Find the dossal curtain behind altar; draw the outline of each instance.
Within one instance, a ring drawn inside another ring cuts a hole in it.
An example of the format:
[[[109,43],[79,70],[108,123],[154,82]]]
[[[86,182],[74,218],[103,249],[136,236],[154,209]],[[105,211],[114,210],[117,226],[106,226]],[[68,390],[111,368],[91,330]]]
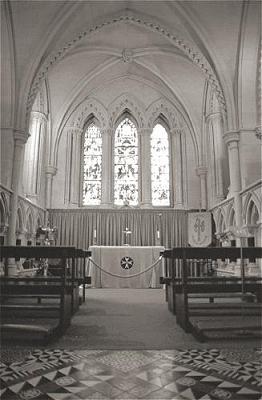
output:
[[[132,208],[115,210],[105,209],[91,209],[57,210],[55,209],[49,210],[49,219],[51,226],[55,226],[58,232],[57,245],[74,246],[86,249],[94,244],[106,246],[120,246],[124,244],[124,239],[123,232],[127,227],[132,233],[129,238],[129,244],[132,246],[153,246],[160,245],[168,248],[181,246],[185,246],[187,242],[187,212],[183,210],[165,209],[133,209]],[[96,237],[94,241],[94,232],[96,232]]]

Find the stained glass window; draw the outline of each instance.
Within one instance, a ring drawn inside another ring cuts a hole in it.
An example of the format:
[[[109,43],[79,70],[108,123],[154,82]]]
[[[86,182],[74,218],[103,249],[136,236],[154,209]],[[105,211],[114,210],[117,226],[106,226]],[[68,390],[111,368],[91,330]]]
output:
[[[170,193],[169,170],[169,144],[168,135],[166,129],[159,123],[155,125],[155,126],[151,135],[151,177],[152,199],[152,205],[157,206],[170,206]]]
[[[83,205],[97,205],[101,203],[101,183],[102,161],[102,138],[100,130],[95,124],[91,123],[86,130],[84,137],[83,174]]]
[[[116,205],[138,205],[138,141],[137,130],[134,124],[127,116],[118,126],[115,132],[114,155],[114,201]]]

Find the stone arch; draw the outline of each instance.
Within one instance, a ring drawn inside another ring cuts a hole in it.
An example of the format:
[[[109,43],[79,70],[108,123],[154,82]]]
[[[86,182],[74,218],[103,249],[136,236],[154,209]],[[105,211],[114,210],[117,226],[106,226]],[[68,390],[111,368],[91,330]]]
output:
[[[75,106],[74,110],[70,109],[65,117],[67,121],[63,127],[58,133],[55,144],[54,153],[54,165],[57,165],[59,145],[61,137],[64,131],[77,128],[78,129],[83,129],[86,123],[90,117],[96,118],[99,123],[101,130],[105,130],[108,126],[108,117],[107,112],[105,108],[102,103],[97,100],[93,98],[86,99],[76,107]]]
[[[245,222],[245,224],[249,225],[252,213],[252,209],[257,210],[258,216],[260,220],[261,218],[261,200],[257,197],[255,193],[249,193],[246,197],[243,206],[243,218]]]
[[[128,112],[135,120],[137,124],[138,129],[145,127],[145,121],[144,117],[145,113],[145,108],[143,104],[137,99],[133,96],[127,93],[120,96],[113,101],[109,109],[109,125],[111,129],[115,129],[114,128],[117,122],[125,112]]]
[[[146,111],[146,116],[147,120],[148,128],[153,129],[156,120],[162,115],[166,121],[166,122],[169,126],[169,129],[179,128],[181,129],[183,128],[183,124],[176,108],[171,104],[164,99],[158,99],[150,105]]]
[[[8,205],[5,193],[3,192],[1,192],[0,201],[0,232],[4,234],[7,232],[5,232],[8,226],[8,218],[9,216]]]
[[[254,196],[250,195],[248,200],[246,203],[246,208],[244,216],[245,224],[249,226],[250,225],[256,225],[257,223],[260,219],[260,208],[258,207],[254,198]]]
[[[36,214],[34,222],[35,226],[34,224],[34,231],[36,232],[38,227],[43,226],[44,223],[43,218],[39,212],[38,214]]]
[[[25,224],[26,234],[27,238],[30,239],[32,238],[36,231],[34,227],[35,226],[34,215],[33,210],[29,207],[26,214]]]
[[[236,225],[235,214],[235,210],[233,204],[229,207],[227,214],[227,226],[228,228],[233,227],[237,226]]]
[[[85,37],[100,31],[104,27],[120,23],[131,23],[138,26],[143,27],[148,30],[152,31],[164,37],[176,47],[180,49],[187,57],[190,60],[201,69],[212,86],[217,93],[219,101],[225,110],[225,100],[222,88],[216,73],[205,56],[203,55],[195,45],[187,40],[180,38],[178,34],[173,34],[156,22],[147,20],[149,18],[127,11],[125,11],[113,18],[107,18],[101,23],[79,33],[69,42],[65,43],[60,49],[56,50],[48,56],[39,68],[31,85],[27,101],[27,113],[30,109],[39,86],[41,82],[45,77],[50,69],[66,56],[66,54],[78,44]]]
[[[25,211],[23,206],[20,202],[17,209],[16,227],[16,234],[19,235],[23,233],[25,228]]]
[[[148,127],[152,130],[156,120],[162,115],[166,120],[169,126],[170,130],[176,130],[174,129],[180,130],[185,133],[187,129],[190,134],[193,144],[195,155],[195,161],[196,159],[198,164],[199,157],[199,153],[198,146],[195,133],[192,127],[185,120],[184,116],[169,102],[165,99],[161,98],[151,104],[148,108],[146,112],[146,116]]]
[[[219,209],[217,213],[216,218],[214,218],[216,226],[216,232],[218,233],[222,233],[226,231],[226,220],[225,215],[223,209]]]
[[[93,115],[99,122],[102,129],[104,129],[107,127],[108,123],[107,113],[105,107],[97,100],[93,98],[84,100],[81,104],[79,104],[72,113],[68,121],[67,126],[81,129],[84,125],[90,116]]]

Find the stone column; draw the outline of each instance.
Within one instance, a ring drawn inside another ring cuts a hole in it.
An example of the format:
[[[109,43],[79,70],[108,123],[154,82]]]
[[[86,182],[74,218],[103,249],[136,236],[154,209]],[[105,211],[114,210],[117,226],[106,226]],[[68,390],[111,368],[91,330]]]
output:
[[[72,154],[70,174],[70,201],[71,205],[78,207],[79,206],[80,180],[81,158],[81,143],[82,129],[78,128],[73,128],[71,129],[72,141],[72,150],[71,154]]]
[[[8,245],[16,245],[16,223],[18,202],[19,186],[21,179],[22,161],[24,149],[24,146],[28,138],[28,135],[21,131],[15,130],[14,133],[14,145],[13,162],[12,179],[12,183],[11,187],[13,192],[11,196],[10,203],[10,215],[8,235]]]
[[[214,174],[215,181],[214,184],[214,190],[215,202],[218,203],[224,199],[224,187],[223,180],[224,182],[223,175],[224,175],[223,170],[223,163],[225,163],[225,151],[223,139],[222,137],[223,133],[222,116],[220,112],[216,112],[209,115],[208,119],[210,123],[210,129],[212,130],[210,133],[212,136],[214,147],[213,151],[214,151],[215,162],[214,169],[215,167]]]
[[[46,173],[46,199],[45,204],[47,209],[50,209],[52,204],[52,188],[53,178],[57,171],[57,168],[53,166],[49,165],[46,168],[45,175]]]
[[[202,210],[206,210],[207,208],[207,193],[206,188],[207,184],[206,180],[207,176],[207,168],[203,166],[199,166],[196,170],[196,172],[200,179],[200,209]]]
[[[240,195],[241,185],[240,165],[239,148],[239,144],[240,136],[239,131],[230,131],[225,133],[224,133],[223,137],[228,147],[229,164],[230,186],[229,194],[234,197],[234,203],[236,222],[237,227],[241,228],[242,224],[242,207]]]
[[[25,154],[25,178],[26,186],[25,190],[27,197],[31,198],[35,198],[39,194],[41,174],[42,158],[43,148],[43,144],[45,137],[45,127],[47,119],[43,113],[36,111],[31,111],[30,132],[30,137],[27,144]]]
[[[184,207],[183,195],[183,186],[182,163],[182,139],[181,141],[182,130],[178,128],[175,128],[170,131],[171,135],[171,145],[170,152],[172,164],[172,169],[170,175],[170,179],[172,180],[173,196],[173,200],[174,208],[180,209]]]
[[[151,129],[142,129],[137,133],[139,134],[140,146],[139,145],[140,151],[140,177],[141,175],[140,184],[140,191],[141,195],[140,199],[141,203],[141,208],[147,208],[152,207],[151,179],[151,143],[150,141]]]
[[[112,157],[112,129],[105,129],[101,131],[102,139],[102,183],[101,181],[102,186],[101,201],[102,205],[106,208],[110,207],[112,204],[112,195],[113,191],[112,184],[113,184],[112,173],[113,164]]]

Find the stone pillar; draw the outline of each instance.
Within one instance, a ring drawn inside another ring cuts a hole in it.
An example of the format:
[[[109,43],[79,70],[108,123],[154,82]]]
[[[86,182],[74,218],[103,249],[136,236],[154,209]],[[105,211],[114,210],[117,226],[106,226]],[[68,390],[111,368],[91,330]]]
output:
[[[199,166],[196,170],[196,172],[200,179],[200,209],[202,210],[206,210],[207,208],[207,192],[206,190],[207,184],[206,180],[207,176],[207,168],[203,166]]]
[[[102,181],[101,183],[102,185],[101,202],[104,207],[107,208],[111,206],[113,201],[112,198],[113,190],[112,186],[113,182],[112,175],[113,162],[112,157],[112,135],[113,133],[111,129],[105,129],[101,131],[102,139]]]
[[[28,138],[28,137],[25,133],[21,131],[15,130],[14,133],[14,145],[13,162],[12,179],[12,183],[11,187],[13,192],[11,196],[10,203],[10,215],[8,235],[8,245],[16,245],[16,223],[18,202],[19,186],[21,179],[22,161],[24,149],[24,146]]]
[[[224,183],[223,163],[225,163],[225,149],[223,139],[222,137],[223,133],[223,127],[222,123],[223,119],[220,112],[216,112],[209,115],[208,119],[210,123],[210,127],[211,131],[210,134],[212,137],[212,141],[214,145],[213,152],[214,150],[214,169],[215,167],[214,174],[214,190],[215,202],[218,203],[224,199]]]
[[[147,208],[152,207],[151,179],[151,146],[150,137],[152,130],[150,129],[142,129],[139,131],[140,151],[140,169],[141,175],[140,173],[141,178],[140,183],[140,191],[141,195],[140,199],[141,203],[141,208]]]
[[[241,187],[240,161],[239,152],[239,144],[240,136],[239,131],[229,131],[224,134],[223,137],[228,147],[229,163],[230,186],[229,195],[234,197],[234,203],[236,222],[236,226],[240,229],[243,223],[242,218],[242,207],[240,195]]]
[[[46,199],[45,204],[47,209],[50,209],[52,204],[52,188],[53,178],[57,171],[57,168],[53,166],[49,165],[46,168],[45,175],[46,173]]]
[[[37,111],[31,111],[30,130],[30,137],[27,144],[25,152],[25,172],[24,180],[26,184],[25,191],[27,197],[31,198],[35,198],[39,193],[40,189],[41,171],[42,163],[43,145],[45,137],[45,129],[47,120],[46,116],[42,113]]]
[[[182,137],[181,139],[182,133],[182,129],[175,128],[170,131],[171,133],[171,143],[170,154],[172,162],[172,169],[170,174],[170,178],[172,182],[173,194],[173,200],[174,208],[180,209],[184,207],[183,190],[183,185],[182,162]]]
[[[80,183],[81,156],[81,145],[82,129],[78,128],[73,128],[71,129],[72,141],[72,150],[71,154],[72,154],[70,174],[70,201],[71,205],[78,207],[79,205]]]

